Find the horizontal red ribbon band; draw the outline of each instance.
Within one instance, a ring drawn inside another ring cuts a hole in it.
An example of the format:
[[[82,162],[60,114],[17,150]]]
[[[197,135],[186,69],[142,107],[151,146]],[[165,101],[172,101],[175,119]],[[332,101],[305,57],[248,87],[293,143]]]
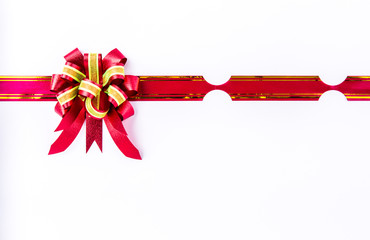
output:
[[[103,120],[116,145],[125,156],[136,159],[142,159],[139,151],[129,139],[122,121],[132,116],[135,112],[129,101],[201,101],[210,91],[219,90],[226,92],[234,101],[285,100],[309,101],[318,100],[323,93],[330,90],[336,90],[342,93],[349,100],[370,100],[370,76],[350,76],[340,84],[332,86],[324,83],[318,76],[232,76],[226,83],[219,85],[211,85],[201,76],[141,76],[125,75],[124,65],[128,59],[117,49],[113,49],[103,58],[101,54],[93,53],[82,53],[76,48],[64,57],[66,61],[61,74],[54,74],[50,76],[0,76],[0,101],[57,101],[55,111],[63,118],[55,131],[62,131],[59,136],[51,146],[49,154],[60,153],[67,149],[77,136],[86,121],[86,152],[95,141],[102,151],[102,132]]]
[[[345,81],[340,84],[332,86],[322,82],[318,76],[232,76],[226,84],[218,85],[209,84],[202,76],[139,76],[139,85],[138,94],[127,98],[131,101],[193,101],[202,100],[206,94],[213,90],[222,90],[229,94],[232,100],[238,101],[281,100],[288,100],[307,101],[318,100],[323,93],[329,90],[336,90],[344,94],[348,100],[357,100],[366,101],[370,100],[370,76],[348,76]],[[0,76],[0,101],[56,101],[55,93],[50,91],[51,76]]]

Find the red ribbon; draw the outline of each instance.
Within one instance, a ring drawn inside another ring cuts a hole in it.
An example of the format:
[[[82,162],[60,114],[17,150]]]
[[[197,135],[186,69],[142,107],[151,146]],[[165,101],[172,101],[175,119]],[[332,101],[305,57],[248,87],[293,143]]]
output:
[[[59,153],[67,149],[77,136],[86,118],[86,153],[94,142],[94,140],[102,151],[102,121],[103,119],[112,138],[120,150],[125,156],[136,159],[141,159],[140,153],[128,138],[122,120],[126,119],[133,115],[134,111],[132,106],[127,99],[136,95],[138,91],[139,78],[131,75],[123,75],[122,73],[111,71],[118,68],[123,72],[123,67],[127,60],[125,56],[117,49],[113,50],[102,59],[100,53],[96,60],[97,66],[95,70],[92,70],[90,62],[90,54],[83,55],[77,48],[65,56],[66,62],[64,74],[56,74],[52,76],[51,83],[51,91],[56,92],[57,97],[67,92],[64,96],[73,96],[60,104],[61,100],[56,104],[55,111],[63,117],[59,125],[55,131],[63,131],[58,138],[52,145],[50,149],[49,154]],[[104,117],[98,118],[89,112],[88,101],[92,104],[94,110],[104,112]],[[119,96],[124,97],[122,101],[117,103],[117,98],[110,94],[112,89]],[[79,73],[81,79],[74,78],[73,74],[69,74],[70,68]],[[89,72],[95,71],[97,69],[98,73],[94,74],[99,77],[93,81],[94,76],[89,76]],[[108,71],[109,78],[103,85],[103,74]],[[93,89],[97,89],[95,93],[88,90],[91,85]],[[83,89],[83,84],[88,87]]]

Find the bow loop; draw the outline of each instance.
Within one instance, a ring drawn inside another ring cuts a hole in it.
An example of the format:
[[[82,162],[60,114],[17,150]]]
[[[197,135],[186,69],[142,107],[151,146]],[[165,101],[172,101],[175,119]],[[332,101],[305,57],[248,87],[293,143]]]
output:
[[[74,99],[77,95],[78,91],[78,86],[73,87],[71,86],[56,94],[57,99],[60,105],[65,109],[69,108],[72,104]]]
[[[119,106],[116,110],[120,117],[121,121],[130,117],[134,115],[134,109],[130,102],[129,101],[125,101],[124,103]]]
[[[122,87],[125,91],[128,96],[131,97],[135,96],[138,92],[139,88],[139,77],[131,75],[126,75],[123,82]]]
[[[109,52],[103,59],[103,71],[105,71],[109,68],[118,64],[122,64],[123,67],[126,64],[127,60],[127,58],[116,48]]]
[[[108,101],[112,103],[116,108],[122,104],[128,98],[126,94],[116,85],[113,84],[109,86],[106,91],[107,95],[109,96]]]
[[[62,72],[61,77],[71,82],[75,81],[77,82],[81,82],[84,78],[85,80],[86,76],[83,71],[83,68],[77,65],[70,62],[66,62]]]
[[[122,83],[120,82],[123,82],[125,77],[124,72],[124,68],[123,64],[119,63],[110,67],[104,72],[103,77],[103,86],[114,84],[118,85]]]
[[[51,91],[55,92],[59,92],[68,87],[74,84],[70,83],[72,82],[66,81],[61,77],[61,74],[53,74],[51,80]]]
[[[66,61],[76,65],[82,68],[82,72],[85,72],[84,65],[84,59],[83,55],[78,48],[76,48],[66,55],[64,57]]]
[[[102,88],[102,85],[96,83],[88,79],[84,79],[80,84],[78,93],[82,96],[92,99],[98,96]]]

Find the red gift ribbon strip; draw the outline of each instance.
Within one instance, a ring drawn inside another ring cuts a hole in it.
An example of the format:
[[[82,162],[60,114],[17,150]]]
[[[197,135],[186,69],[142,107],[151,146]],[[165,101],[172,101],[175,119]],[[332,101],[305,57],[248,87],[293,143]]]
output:
[[[318,76],[232,76],[226,84],[218,85],[211,85],[201,76],[138,76],[139,80],[138,94],[127,97],[129,101],[201,101],[207,93],[213,90],[222,90],[229,94],[232,100],[237,101],[246,101],[250,100],[255,101],[286,101],[290,100],[299,101],[309,101],[318,100],[323,93],[329,90],[336,90],[344,94],[349,101],[356,100],[366,101],[370,100],[370,76],[348,76],[345,81],[337,85],[328,85],[321,81]],[[51,76],[0,76],[0,101],[56,101],[55,93],[50,91]]]
[[[58,101],[55,109],[63,118],[56,130],[62,132],[56,141],[52,144],[49,154],[59,153],[67,149],[77,136],[86,119],[86,152],[95,141],[102,151],[102,122],[104,121],[113,140],[124,155],[136,159],[141,159],[140,153],[128,138],[122,121],[133,115],[134,111],[130,101],[201,101],[208,92],[215,90],[221,90],[229,94],[233,101],[288,100],[309,101],[318,100],[323,93],[329,90],[336,90],[344,94],[348,100],[370,100],[370,76],[348,76],[345,81],[340,84],[332,86],[322,82],[318,76],[232,76],[226,84],[218,85],[209,84],[202,76],[133,76],[124,74],[124,65],[127,59],[122,53],[115,49],[102,58],[101,54],[83,54],[77,48],[65,56],[66,62],[62,74],[55,74],[51,76],[0,76],[0,101]]]
[[[232,100],[237,101],[267,101],[284,101],[288,100],[301,101],[309,101],[318,100],[323,93],[329,90],[337,90],[344,94],[348,100],[370,100],[370,76],[348,76],[345,81],[340,84],[332,86],[322,82],[318,76],[231,76],[228,82],[221,85],[212,85],[206,82],[202,76],[139,76],[140,80],[138,94],[130,100],[149,101],[157,100],[161,101],[170,100],[189,101],[202,100],[207,93],[213,90],[221,90],[229,94]]]

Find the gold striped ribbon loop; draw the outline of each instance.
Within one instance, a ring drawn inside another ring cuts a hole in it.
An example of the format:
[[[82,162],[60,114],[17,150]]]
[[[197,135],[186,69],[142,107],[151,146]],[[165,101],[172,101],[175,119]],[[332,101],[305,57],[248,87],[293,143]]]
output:
[[[122,65],[115,65],[117,66],[113,66],[107,69],[103,75],[103,86],[105,86],[113,80],[119,78],[124,79],[124,66]]]
[[[78,86],[74,86],[76,87],[69,87],[62,91],[57,94],[56,97],[58,101],[63,108],[67,108],[70,106],[71,106],[73,99],[77,96],[78,92]]]
[[[81,93],[86,93],[87,95],[91,94],[90,97],[86,98],[85,102],[85,106],[86,110],[93,118],[100,119],[104,118],[108,112],[109,108],[105,111],[100,109],[100,94],[102,85],[100,85],[101,81],[100,74],[100,61],[99,54],[94,53],[90,53],[88,56],[88,75],[89,79],[83,80],[80,85]]]
[[[97,119],[101,119],[105,117],[109,110],[109,109],[106,111],[102,111],[95,108],[92,103],[92,99],[88,98],[86,98],[85,102],[85,106],[88,113],[93,117]]]
[[[117,85],[113,84],[109,86],[105,92],[108,96],[109,97],[108,100],[109,101],[115,106],[113,107],[117,107],[120,105],[128,98],[127,96]]]
[[[72,82],[74,81],[79,82],[80,82],[87,77],[86,76],[77,65],[67,62],[64,67],[62,73],[62,77]]]
[[[79,86],[79,94],[85,97],[91,98],[91,99],[95,98],[98,94],[100,94],[101,89],[101,85],[98,84],[89,80],[90,79],[85,79],[83,80],[82,80]]]

